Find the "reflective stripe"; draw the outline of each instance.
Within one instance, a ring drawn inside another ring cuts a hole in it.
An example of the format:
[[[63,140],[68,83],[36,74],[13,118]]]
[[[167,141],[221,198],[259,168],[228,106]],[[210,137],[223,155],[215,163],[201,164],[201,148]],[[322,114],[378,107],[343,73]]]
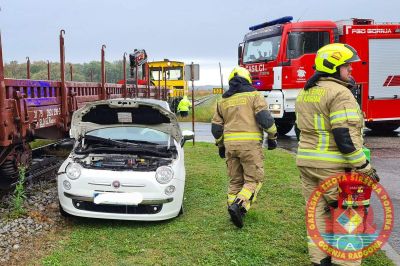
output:
[[[301,158],[313,160],[318,160],[335,162],[346,163],[346,161],[344,157],[338,152],[336,153],[324,151],[315,150],[303,149],[299,149],[297,155],[298,158]]]
[[[266,133],[273,135],[271,134],[275,134],[277,133],[277,129],[275,124],[275,122],[272,126],[267,129],[264,129]]]
[[[251,203],[249,202],[246,203],[241,205],[247,210],[245,211],[249,211],[250,207],[251,207]]]
[[[334,162],[345,163],[349,163],[353,164],[367,159],[366,158],[361,148],[360,150],[359,150],[350,154],[344,155],[339,152],[335,152],[323,151],[308,149],[298,149],[297,157],[300,158],[314,160],[329,161]]]
[[[246,199],[249,200],[251,197],[253,193],[251,193],[253,192],[245,188],[241,188],[243,189],[237,194],[242,196]]]
[[[224,141],[231,141],[248,140],[262,140],[262,134],[258,132],[239,132],[237,133],[228,133],[224,134]]]
[[[344,157],[349,161],[352,163],[355,163],[360,162],[366,160],[366,157],[362,149],[360,149],[354,152],[349,154],[345,154]]]
[[[228,205],[232,205],[235,199],[236,199],[236,195],[234,194],[228,194],[228,198],[227,199]]]
[[[345,110],[341,110],[330,113],[330,117],[334,116],[338,114],[342,114],[347,112],[346,111],[350,112],[354,112],[357,113],[358,111],[358,109],[343,109]]]
[[[360,119],[359,114],[357,109],[344,109],[346,110],[342,110],[334,112],[330,114],[330,123],[333,124],[338,122],[343,121],[350,119]]]
[[[254,203],[257,199],[258,192],[259,192],[262,186],[262,182],[258,183],[256,188],[251,202]]]
[[[314,126],[315,130],[319,133],[317,149],[323,151],[327,151],[329,146],[329,132],[326,131],[325,124],[325,119],[324,119],[322,114],[314,114]]]
[[[221,143],[222,142],[223,144],[223,134],[221,137],[215,140],[215,144],[217,145]]]

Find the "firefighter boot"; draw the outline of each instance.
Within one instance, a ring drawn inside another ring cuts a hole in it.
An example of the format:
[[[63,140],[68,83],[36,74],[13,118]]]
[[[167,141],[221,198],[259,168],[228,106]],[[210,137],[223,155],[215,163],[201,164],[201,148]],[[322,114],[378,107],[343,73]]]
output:
[[[243,201],[239,199],[236,199],[234,203],[230,206],[228,208],[229,215],[231,216],[231,219],[234,225],[236,225],[236,227],[242,228],[243,226],[243,218],[247,211],[246,210],[242,205],[243,205]]]
[[[240,209],[240,206],[236,203],[235,203],[228,207],[228,211],[230,215],[231,219],[233,223],[236,227],[241,228],[243,227],[243,218],[242,213]]]

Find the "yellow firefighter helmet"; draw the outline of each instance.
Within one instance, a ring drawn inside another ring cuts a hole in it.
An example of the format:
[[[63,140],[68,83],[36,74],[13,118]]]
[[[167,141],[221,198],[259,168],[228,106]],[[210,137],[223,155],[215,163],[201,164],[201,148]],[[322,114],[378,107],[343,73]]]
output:
[[[235,76],[239,76],[245,79],[251,84],[252,82],[251,75],[249,71],[245,68],[244,67],[236,66],[232,71],[230,74],[228,81],[229,81]]]
[[[315,61],[316,70],[322,72],[332,74],[337,72],[339,66],[348,63],[360,61],[360,59],[355,49],[349,45],[340,43],[329,44],[324,46],[319,49],[316,56]]]

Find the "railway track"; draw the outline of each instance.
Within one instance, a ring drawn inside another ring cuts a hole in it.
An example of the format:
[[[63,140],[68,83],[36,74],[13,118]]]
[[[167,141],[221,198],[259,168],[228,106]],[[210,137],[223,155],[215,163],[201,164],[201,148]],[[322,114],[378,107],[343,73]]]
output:
[[[205,96],[201,98],[197,99],[194,100],[194,106],[198,106],[205,103],[206,102],[214,98],[216,96],[212,94],[209,95]]]
[[[72,148],[73,144],[73,140],[69,139],[63,139],[61,140],[32,150],[32,165],[30,168],[26,178],[28,182],[34,178],[35,178],[57,169],[60,167],[65,158]]]
[[[32,163],[27,172],[25,177],[27,182],[32,182],[34,179],[56,170],[59,168],[72,147],[73,143],[70,139],[63,139],[56,142],[36,148],[32,150]],[[8,193],[16,184],[19,180],[12,180],[0,179],[0,187],[3,188],[9,187],[6,189],[0,190],[0,197]]]

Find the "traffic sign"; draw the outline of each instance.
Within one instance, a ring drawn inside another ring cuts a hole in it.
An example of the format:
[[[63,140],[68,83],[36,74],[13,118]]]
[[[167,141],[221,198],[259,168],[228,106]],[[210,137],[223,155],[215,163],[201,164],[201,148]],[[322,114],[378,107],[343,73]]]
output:
[[[223,92],[223,88],[213,88],[213,94],[223,94],[224,90]]]

